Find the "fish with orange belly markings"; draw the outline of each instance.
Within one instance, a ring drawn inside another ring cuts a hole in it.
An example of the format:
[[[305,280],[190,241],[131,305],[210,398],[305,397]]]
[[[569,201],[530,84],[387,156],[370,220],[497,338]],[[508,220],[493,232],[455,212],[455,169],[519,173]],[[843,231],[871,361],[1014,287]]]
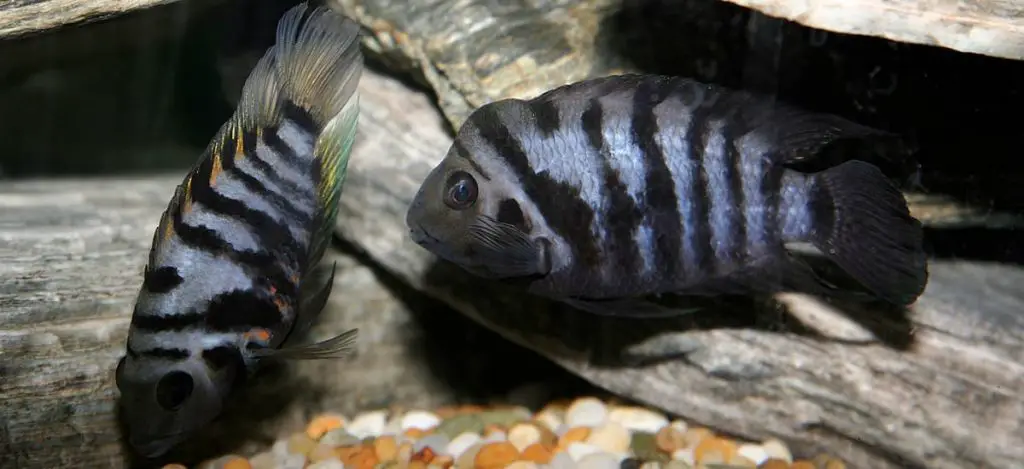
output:
[[[332,234],[359,113],[357,86],[363,69],[358,24],[326,7],[312,8],[302,3],[286,12],[278,24],[276,42],[259,61],[245,83],[237,111],[218,133],[175,192],[157,227],[130,325],[125,355],[118,363],[115,376],[120,391],[130,445],[143,457],[161,456],[220,415],[227,400],[266,359],[322,359],[344,357],[351,351],[357,330],[353,329],[318,343],[295,343],[321,312],[331,291],[335,265],[320,264]]]

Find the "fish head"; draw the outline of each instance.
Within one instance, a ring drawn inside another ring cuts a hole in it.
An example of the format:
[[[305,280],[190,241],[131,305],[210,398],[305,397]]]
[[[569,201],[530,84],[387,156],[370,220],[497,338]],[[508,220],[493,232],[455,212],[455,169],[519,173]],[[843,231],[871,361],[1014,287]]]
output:
[[[466,146],[456,144],[448,154],[426,177],[407,210],[406,221],[412,240],[441,259],[451,262],[476,275],[488,278],[506,278],[544,276],[550,271],[549,244],[544,237],[535,235],[526,208],[529,204],[512,175],[496,171],[491,174],[482,174],[483,168],[464,154]],[[487,155],[472,155],[476,159]]]
[[[190,357],[182,360],[129,353],[119,361],[115,374],[115,381],[120,393],[120,403],[129,445],[140,455],[149,458],[160,457],[204,427],[219,415],[239,371],[237,365],[226,366],[218,370],[211,368],[202,357]]]

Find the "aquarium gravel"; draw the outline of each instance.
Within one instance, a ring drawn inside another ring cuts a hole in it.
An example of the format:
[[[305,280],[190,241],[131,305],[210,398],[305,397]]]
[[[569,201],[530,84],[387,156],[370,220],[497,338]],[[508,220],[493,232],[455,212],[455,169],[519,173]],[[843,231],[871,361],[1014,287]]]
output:
[[[496,469],[572,469],[576,468],[599,469],[724,469],[728,468],[803,469],[845,469],[845,463],[823,454],[811,460],[794,460],[785,443],[774,439],[758,442],[738,441],[723,437],[709,429],[669,419],[664,414],[643,407],[619,405],[588,396],[568,402],[554,402],[534,414],[524,407],[492,407],[470,406],[400,412],[384,410],[364,412],[350,419],[338,414],[323,414],[312,419],[304,431],[279,440],[267,450],[247,458],[231,454],[198,465],[202,469],[364,469],[387,468],[432,469],[463,468]],[[184,469],[181,465],[171,464],[163,469]]]

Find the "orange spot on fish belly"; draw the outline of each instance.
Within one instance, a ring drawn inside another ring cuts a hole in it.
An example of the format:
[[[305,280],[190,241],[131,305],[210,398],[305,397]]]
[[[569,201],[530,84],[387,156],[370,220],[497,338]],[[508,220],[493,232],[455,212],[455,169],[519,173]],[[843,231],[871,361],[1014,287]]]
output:
[[[188,179],[187,177],[183,196],[184,194],[184,198],[181,209],[181,213],[184,214],[190,212],[192,208],[192,199],[191,192],[192,174],[189,174]]]
[[[267,342],[271,339],[271,334],[268,330],[260,328],[256,328],[249,331],[242,335],[248,340],[254,340],[262,342]]]
[[[235,139],[236,143],[235,156],[234,156],[236,161],[240,159],[243,155],[244,151],[244,140],[245,136],[241,129],[239,128]]]

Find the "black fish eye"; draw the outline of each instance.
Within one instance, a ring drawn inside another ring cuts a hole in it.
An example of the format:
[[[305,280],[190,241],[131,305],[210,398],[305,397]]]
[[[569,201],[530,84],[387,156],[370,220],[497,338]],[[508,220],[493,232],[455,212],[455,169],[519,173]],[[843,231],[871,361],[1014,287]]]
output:
[[[192,377],[187,373],[180,371],[173,371],[164,375],[157,384],[156,393],[156,398],[159,405],[166,410],[171,411],[176,410],[182,406],[192,393],[194,388],[194,383]]]
[[[474,178],[468,173],[464,171],[458,171],[449,176],[447,183],[447,189],[444,201],[451,208],[457,210],[463,210],[473,205],[477,199],[478,193],[478,187]]]

